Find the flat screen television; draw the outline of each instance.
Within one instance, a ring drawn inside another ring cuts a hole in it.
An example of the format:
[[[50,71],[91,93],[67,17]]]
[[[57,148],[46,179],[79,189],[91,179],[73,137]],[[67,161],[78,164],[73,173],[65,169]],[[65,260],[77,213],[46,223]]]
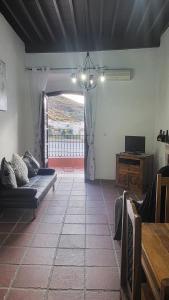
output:
[[[125,136],[125,152],[129,152],[137,154],[144,153],[145,153],[145,136]]]

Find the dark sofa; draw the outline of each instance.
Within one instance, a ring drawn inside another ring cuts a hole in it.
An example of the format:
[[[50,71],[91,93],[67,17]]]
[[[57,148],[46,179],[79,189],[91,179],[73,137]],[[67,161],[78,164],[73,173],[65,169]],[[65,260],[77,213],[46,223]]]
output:
[[[41,201],[46,195],[52,186],[54,187],[57,177],[56,173],[54,169],[42,168],[38,170],[38,174],[30,179],[29,183],[21,187],[20,187],[13,189],[6,189],[0,188],[0,207],[1,209],[6,208],[26,208],[33,209],[33,218],[35,218],[35,212],[39,205]]]

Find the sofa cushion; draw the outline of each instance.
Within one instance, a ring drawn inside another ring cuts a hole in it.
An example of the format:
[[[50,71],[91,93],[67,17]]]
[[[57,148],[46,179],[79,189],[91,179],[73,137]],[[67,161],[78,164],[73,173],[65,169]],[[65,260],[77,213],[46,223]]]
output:
[[[15,174],[13,169],[10,163],[5,160],[7,159],[3,158],[1,164],[1,169],[0,174],[1,172],[1,186],[5,188],[10,189],[17,188],[17,183]]]
[[[28,171],[28,177],[30,178],[37,175],[38,171],[40,167],[40,164],[38,162],[29,151],[26,151],[23,157],[23,159],[26,165],[27,165]]]
[[[22,186],[28,183],[29,182],[28,173],[28,169],[25,163],[22,159],[18,154],[13,154],[11,164],[13,169],[15,173],[16,178],[18,186]]]

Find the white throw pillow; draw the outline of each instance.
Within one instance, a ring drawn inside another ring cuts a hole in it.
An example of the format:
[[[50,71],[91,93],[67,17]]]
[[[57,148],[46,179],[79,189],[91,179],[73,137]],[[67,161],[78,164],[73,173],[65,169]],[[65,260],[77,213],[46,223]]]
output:
[[[21,157],[17,154],[13,154],[11,164],[15,173],[16,178],[17,182],[18,187],[19,186],[22,186],[28,183],[29,182],[28,173],[28,169],[25,163]]]

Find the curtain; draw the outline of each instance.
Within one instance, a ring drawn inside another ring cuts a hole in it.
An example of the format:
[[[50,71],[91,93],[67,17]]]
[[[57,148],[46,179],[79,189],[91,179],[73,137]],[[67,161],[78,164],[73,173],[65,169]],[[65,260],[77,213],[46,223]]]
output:
[[[97,99],[96,94],[96,88],[95,90],[87,91],[84,92],[85,100],[85,119],[86,139],[87,144],[86,159],[86,172],[85,176],[87,180],[89,180],[93,181],[95,178],[95,153],[94,148],[95,128],[96,108]]]
[[[45,91],[47,83],[49,73],[46,69],[41,71],[34,69],[32,71],[28,71],[29,89],[30,102],[32,115],[33,125],[33,148],[32,150],[33,154],[42,166],[42,146],[41,134],[42,116],[43,96],[43,92]]]

